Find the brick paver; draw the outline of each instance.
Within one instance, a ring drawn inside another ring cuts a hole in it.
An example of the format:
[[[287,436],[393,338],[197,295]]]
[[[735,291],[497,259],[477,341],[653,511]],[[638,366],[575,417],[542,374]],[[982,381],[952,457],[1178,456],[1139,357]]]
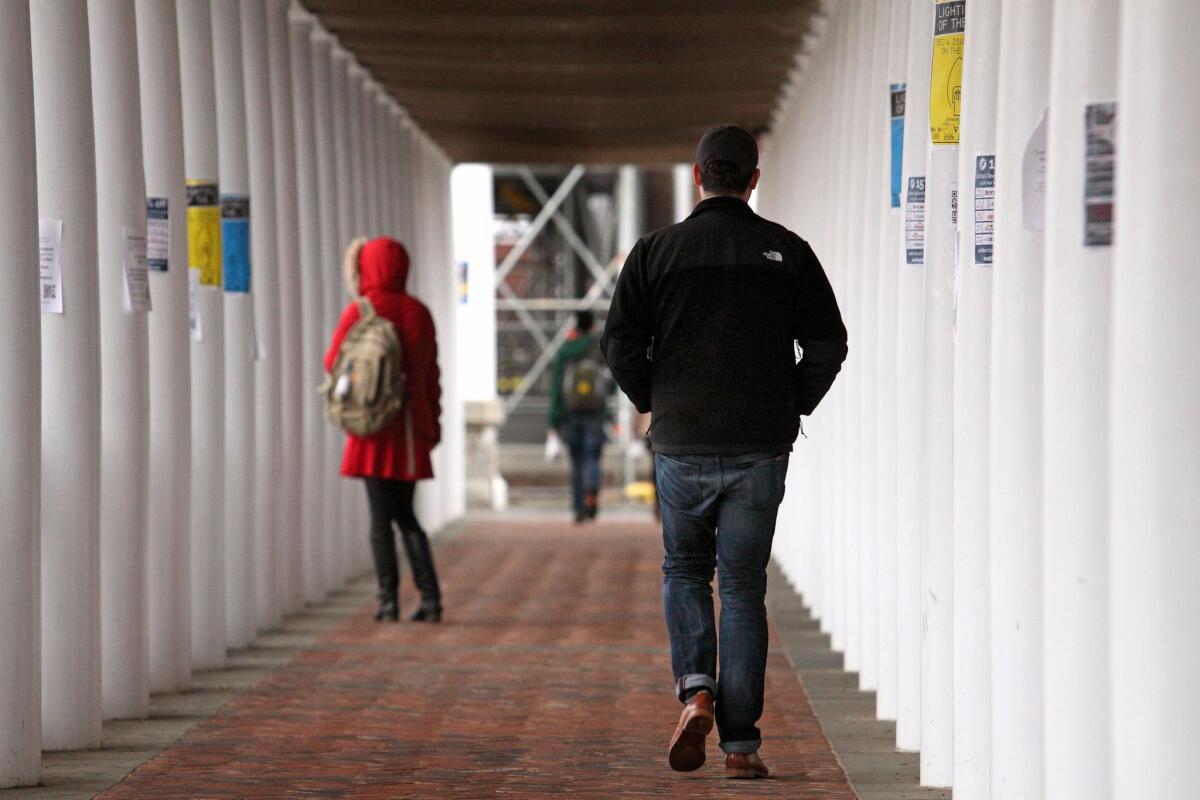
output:
[[[661,606],[660,540],[650,523],[607,521],[583,529],[539,519],[516,518],[475,524],[436,551],[447,607],[447,620],[442,626],[376,624],[366,608],[185,736],[106,793],[103,798],[233,798],[260,797],[455,798],[576,796],[591,798],[723,797],[855,798],[818,724],[798,679],[775,640],[768,667],[763,756],[779,777],[769,781],[727,781],[722,778],[723,758],[710,737],[709,763],[697,773],[676,774],[666,766],[666,746],[680,707],[673,696]]]

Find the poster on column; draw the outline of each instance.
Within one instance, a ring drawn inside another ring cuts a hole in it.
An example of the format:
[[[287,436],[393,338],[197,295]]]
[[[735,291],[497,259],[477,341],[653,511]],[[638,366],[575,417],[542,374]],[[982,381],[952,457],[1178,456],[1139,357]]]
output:
[[[1048,123],[1048,109],[1042,115],[1028,142],[1023,155],[1022,174],[1022,204],[1023,226],[1027,231],[1045,231],[1045,205],[1048,175],[1047,137]]]
[[[925,200],[926,182],[924,176],[910,176],[908,180],[906,202],[905,218],[906,264],[912,266],[924,265],[925,229]]]
[[[170,236],[168,198],[162,197],[147,197],[146,235],[147,267],[150,271],[161,272],[167,271],[169,266]]]
[[[134,227],[126,225],[122,229],[123,255],[125,282],[125,311],[130,312],[147,312],[152,310],[147,265],[147,237]]]
[[[247,196],[225,195],[221,197],[221,221],[222,255],[224,278],[224,288],[226,292],[245,293],[250,292],[251,276],[250,249],[250,200]]]
[[[933,46],[930,85],[930,142],[935,145],[959,143],[959,133],[966,4],[965,0],[938,0],[934,17]]]
[[[202,317],[198,302],[198,294],[200,283],[200,271],[195,269],[188,269],[188,298],[189,326],[191,338],[194,342],[203,342]]]
[[[891,140],[890,185],[891,208],[897,209],[901,206],[904,124],[906,89],[906,83],[892,83],[890,87],[890,136]]]
[[[187,202],[188,252],[189,268],[199,272],[199,286],[221,287],[221,258],[221,226],[218,185],[214,182],[203,180],[188,180],[186,184]]]
[[[1084,247],[1111,246],[1113,242],[1116,143],[1116,102],[1088,104],[1085,108],[1085,136]]]
[[[993,241],[995,213],[995,154],[978,154],[975,159],[974,195],[973,264],[979,267],[991,267],[993,262]]]
[[[39,260],[41,313],[63,314],[62,278],[60,261],[63,224],[63,220],[42,218],[39,222]]]

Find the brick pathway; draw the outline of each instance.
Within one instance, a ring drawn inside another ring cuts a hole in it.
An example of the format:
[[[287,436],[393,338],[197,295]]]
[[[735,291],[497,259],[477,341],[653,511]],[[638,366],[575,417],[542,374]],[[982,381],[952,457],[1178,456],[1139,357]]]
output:
[[[476,523],[436,552],[449,614],[443,626],[378,625],[366,608],[201,725],[104,794],[103,798],[232,798],[261,797],[455,798],[576,796],[590,798],[707,798],[778,797],[851,799],[855,797],[812,712],[802,687],[776,642],[770,657],[762,754],[779,778],[754,782],[722,780],[723,759],[710,736],[709,763],[697,773],[675,774],[666,765],[665,748],[680,706],[673,699],[660,596],[660,543],[656,529],[645,523],[609,520],[584,529],[539,519],[513,517],[501,523]]]

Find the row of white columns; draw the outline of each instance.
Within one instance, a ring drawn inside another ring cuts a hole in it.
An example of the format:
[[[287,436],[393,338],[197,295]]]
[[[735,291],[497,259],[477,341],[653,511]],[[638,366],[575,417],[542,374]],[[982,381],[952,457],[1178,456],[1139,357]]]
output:
[[[760,209],[810,240],[834,283],[851,336],[845,371],[798,444],[775,554],[865,688],[877,691],[877,716],[896,720],[898,749],[919,751],[922,783],[953,787],[956,799],[1200,797],[1189,751],[1200,732],[1200,590],[1193,574],[1200,559],[1200,336],[1200,283],[1189,233],[1200,210],[1200,156],[1190,142],[1200,117],[1200,55],[1185,33],[1200,25],[1200,7],[1163,1],[1097,3],[1090,0],[833,0],[806,39],[764,152]],[[935,24],[965,13],[960,95],[955,90],[953,41],[934,38]],[[931,117],[948,108],[959,118],[957,141],[931,141]],[[889,88],[905,83],[904,117],[889,120]],[[893,146],[900,155],[898,186],[890,185]],[[1115,191],[1103,187],[1115,162]],[[1111,212],[1115,219],[1106,242],[1103,222]]]
[[[369,567],[366,506],[357,485],[337,479],[343,437],[325,423],[317,394],[325,346],[348,298],[342,282],[341,249],[356,235],[393,235],[406,243],[414,262],[411,289],[429,305],[442,336],[442,364],[454,359],[456,312],[449,226],[449,161],[317,19],[289,0],[2,0],[0,38],[0,160],[7,185],[0,207],[0,249],[9,259],[0,273],[0,340],[7,368],[0,384],[0,631],[7,655],[0,661],[0,787],[37,783],[42,750],[99,747],[102,719],[146,717],[151,692],[185,688],[194,669],[222,667],[227,654]],[[439,478],[419,493],[430,530],[463,513],[462,438],[455,372],[444,373],[444,445],[434,457]],[[55,255],[58,277],[46,278]]]

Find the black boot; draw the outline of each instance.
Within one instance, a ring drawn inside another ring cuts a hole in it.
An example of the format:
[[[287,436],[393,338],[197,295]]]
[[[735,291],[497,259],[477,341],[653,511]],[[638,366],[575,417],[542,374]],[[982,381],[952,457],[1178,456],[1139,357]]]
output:
[[[386,620],[395,622],[399,620],[399,604],[398,597],[399,575],[397,556],[394,539],[389,526],[387,531],[373,531],[371,542],[378,582],[379,607],[374,617],[377,622]]]
[[[423,600],[416,612],[410,618],[411,621],[418,622],[440,623],[442,619],[442,608],[439,601],[428,602]]]
[[[420,607],[412,617],[413,621],[441,622],[442,612],[439,585],[427,536],[421,528],[415,527],[402,528],[401,535],[415,583],[422,599]]]
[[[380,605],[374,616],[375,621],[380,622],[384,621],[399,622],[399,604],[397,592],[394,590],[389,594],[381,589],[379,596]]]

